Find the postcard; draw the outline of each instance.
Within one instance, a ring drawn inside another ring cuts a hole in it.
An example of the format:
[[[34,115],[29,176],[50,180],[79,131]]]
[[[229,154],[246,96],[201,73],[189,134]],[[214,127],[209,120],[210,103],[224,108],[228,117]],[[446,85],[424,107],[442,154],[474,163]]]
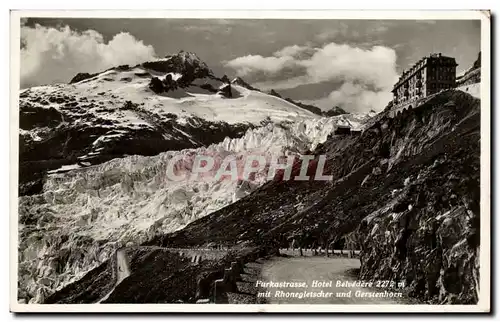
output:
[[[27,11],[11,11],[11,228],[11,312],[490,312],[490,11]]]

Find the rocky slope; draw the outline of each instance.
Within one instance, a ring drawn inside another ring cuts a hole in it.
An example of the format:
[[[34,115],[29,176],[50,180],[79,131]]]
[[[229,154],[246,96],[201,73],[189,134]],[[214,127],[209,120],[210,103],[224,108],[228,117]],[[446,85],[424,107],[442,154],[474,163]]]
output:
[[[385,279],[405,282],[411,295],[433,303],[476,303],[478,290],[479,232],[479,177],[480,119],[479,100],[463,92],[450,90],[439,94],[420,107],[393,119],[383,115],[359,137],[331,137],[314,151],[328,156],[327,168],[334,177],[333,183],[275,181],[266,184],[250,195],[171,234],[154,238],[149,244],[174,246],[200,245],[209,242],[229,245],[249,241],[286,246],[294,239],[303,246],[327,245],[338,241],[351,232],[356,232],[357,241],[361,248],[361,277],[371,279]]]
[[[348,114],[347,112],[338,106],[336,106],[325,112],[324,113],[325,116],[330,116],[328,117],[334,116],[346,114]],[[371,113],[375,114],[375,113],[372,109]]]

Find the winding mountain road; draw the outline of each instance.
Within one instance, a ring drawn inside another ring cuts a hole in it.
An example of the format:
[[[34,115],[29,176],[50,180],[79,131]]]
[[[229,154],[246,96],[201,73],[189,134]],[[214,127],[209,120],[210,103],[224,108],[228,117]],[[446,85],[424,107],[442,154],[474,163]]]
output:
[[[125,249],[121,249],[116,252],[116,281],[114,286],[106,296],[102,298],[99,302],[100,303],[106,300],[115,289],[117,285],[119,285],[124,279],[130,275],[130,270],[128,260],[125,251]]]
[[[348,269],[356,269],[360,267],[359,259],[336,257],[325,258],[327,257],[313,256],[315,257],[282,257],[274,258],[263,265],[261,275],[264,282],[305,282],[305,287],[267,287],[266,290],[270,292],[267,296],[269,303],[274,304],[400,304],[404,303],[402,298],[375,296],[374,293],[382,293],[391,291],[385,288],[371,288],[341,285],[337,287],[337,283],[353,282],[355,279],[347,274]],[[298,293],[311,292],[318,293],[322,291],[325,294],[330,292],[330,296],[320,297],[306,297],[300,298],[291,296],[290,293]],[[327,285],[317,286],[318,282],[325,282]]]
[[[227,254],[228,250],[224,249],[198,248],[169,248],[157,246],[133,246],[122,248],[116,251],[116,257],[112,258],[112,264],[114,284],[111,290],[102,298],[97,303],[101,303],[108,299],[109,297],[120,283],[131,274],[129,263],[130,261],[127,254],[127,250],[131,248],[149,251],[154,251],[159,250],[177,253],[191,260],[191,265],[198,265],[203,256],[204,259],[218,259],[222,258]]]

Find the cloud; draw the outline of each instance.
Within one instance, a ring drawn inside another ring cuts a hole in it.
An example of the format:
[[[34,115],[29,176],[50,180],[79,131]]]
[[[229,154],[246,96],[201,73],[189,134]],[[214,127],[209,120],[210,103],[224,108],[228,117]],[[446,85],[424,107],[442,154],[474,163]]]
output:
[[[21,87],[24,87],[57,82],[67,82],[79,72],[95,73],[116,66],[126,64],[134,65],[155,58],[155,52],[153,47],[145,44],[130,34],[123,32],[115,35],[109,42],[105,43],[104,38],[101,34],[93,30],[81,32],[74,31],[68,26],[59,28],[45,27],[37,24],[34,28],[23,25],[21,29]]]
[[[250,75],[265,80],[274,80],[274,76],[278,75],[278,79],[280,74],[294,77],[298,76],[297,73],[302,74],[305,67],[300,64],[301,59],[309,58],[314,53],[314,49],[307,46],[292,45],[285,47],[278,51],[274,52],[272,56],[264,57],[260,55],[248,55],[236,58],[232,60],[225,62],[225,66],[234,69],[236,72],[237,76],[243,77]]]
[[[367,112],[371,110],[379,111],[383,109],[392,98],[392,93],[385,91],[374,91],[369,89],[362,85],[346,82],[338,89],[330,93],[328,99],[332,106],[340,106],[344,109],[353,112]]]
[[[305,52],[310,52],[311,48],[309,46],[305,46],[293,45],[292,46],[288,46],[283,48],[280,50],[275,52],[273,55],[277,57],[289,57],[300,58],[300,55]]]
[[[330,43],[318,48],[295,45],[285,47],[275,52],[272,56],[266,57],[255,55],[240,57],[228,62],[226,66],[234,69],[239,76],[260,76],[264,72],[272,75],[273,79],[268,79],[260,81],[261,77],[257,78],[257,85],[264,89],[289,89],[308,84],[331,82],[332,86],[331,92],[323,103],[330,106],[338,105],[352,111],[360,111],[373,109],[378,110],[383,108],[391,98],[390,90],[398,78],[396,70],[396,53],[394,49],[382,46],[373,46],[369,48],[362,48],[344,44]],[[336,90],[333,84],[343,84]],[[289,69],[295,69],[296,73],[291,73]]]
[[[246,76],[253,73],[263,72],[265,73],[274,74],[282,70],[295,64],[295,59],[290,56],[282,56],[278,57],[272,56],[268,57],[264,57],[260,55],[247,55],[232,60],[226,63],[226,66],[235,69],[237,76]]]
[[[312,81],[316,82],[328,80],[343,80],[352,82],[357,81],[373,86],[380,89],[386,89],[393,85],[397,77],[396,68],[396,54],[394,50],[386,47],[378,46],[374,46],[371,50],[367,50],[347,45],[339,45],[334,43],[330,43],[317,51],[309,60],[302,61],[301,64],[307,67],[307,72]]]

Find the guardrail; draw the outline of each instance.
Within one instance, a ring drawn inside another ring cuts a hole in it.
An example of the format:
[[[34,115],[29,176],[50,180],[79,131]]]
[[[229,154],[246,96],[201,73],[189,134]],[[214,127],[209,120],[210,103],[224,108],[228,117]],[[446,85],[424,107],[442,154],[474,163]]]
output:
[[[360,253],[360,250],[341,250],[339,249],[335,250],[331,250],[320,248],[316,249],[308,248],[301,249],[301,248],[284,248],[279,250],[281,254],[293,256],[330,256],[330,255],[334,256],[338,255],[347,257],[351,258],[358,257]]]

